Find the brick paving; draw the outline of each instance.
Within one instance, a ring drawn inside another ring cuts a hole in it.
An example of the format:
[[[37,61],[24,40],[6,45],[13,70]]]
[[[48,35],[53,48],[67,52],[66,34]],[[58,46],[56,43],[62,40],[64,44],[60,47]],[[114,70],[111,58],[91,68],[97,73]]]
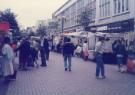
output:
[[[55,53],[51,53],[50,58],[49,62],[48,60],[48,65],[47,67],[31,68],[30,70],[26,71],[19,71],[18,74],[17,79],[16,81],[12,81],[9,85],[6,95],[135,95],[135,75],[130,74],[126,73],[122,74],[118,72],[117,71],[117,67],[113,65],[107,65],[105,66],[107,79],[101,80],[102,79],[99,80],[95,79],[95,63],[89,62],[85,62],[81,59],[77,58],[73,58],[72,69],[72,71],[70,72],[65,72],[64,69],[63,64],[63,60],[62,55]]]

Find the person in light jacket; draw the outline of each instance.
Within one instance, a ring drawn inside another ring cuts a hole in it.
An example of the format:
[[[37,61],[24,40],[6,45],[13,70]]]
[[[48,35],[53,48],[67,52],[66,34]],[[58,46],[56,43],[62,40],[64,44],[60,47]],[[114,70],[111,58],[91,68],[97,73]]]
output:
[[[4,78],[5,83],[8,79],[9,80],[10,77],[9,76],[14,74],[13,63],[14,58],[14,54],[13,50],[10,45],[10,38],[9,37],[5,37],[4,41],[4,45],[2,49],[3,61],[2,66],[2,70]]]
[[[102,79],[106,78],[105,77],[104,63],[103,60],[104,46],[104,38],[102,37],[100,37],[98,42],[97,42],[95,47],[96,59],[96,78],[99,79],[100,71],[101,73]]]

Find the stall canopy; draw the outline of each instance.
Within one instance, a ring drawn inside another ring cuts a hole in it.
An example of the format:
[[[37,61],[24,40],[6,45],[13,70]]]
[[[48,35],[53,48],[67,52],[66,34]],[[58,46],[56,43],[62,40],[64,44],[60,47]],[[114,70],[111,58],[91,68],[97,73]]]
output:
[[[77,37],[81,35],[80,34],[83,32],[72,32],[70,33],[66,33],[63,35],[68,36],[73,36]]]
[[[108,33],[96,32],[95,36],[96,35],[98,37],[102,37],[115,38],[123,38],[121,37],[125,36],[120,33]]]

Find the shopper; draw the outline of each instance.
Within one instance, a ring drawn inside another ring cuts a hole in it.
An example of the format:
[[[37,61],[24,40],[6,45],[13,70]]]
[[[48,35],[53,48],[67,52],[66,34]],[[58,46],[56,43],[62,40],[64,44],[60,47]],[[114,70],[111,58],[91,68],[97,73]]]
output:
[[[4,45],[2,49],[3,61],[2,66],[2,70],[4,78],[4,80],[5,82],[9,80],[10,77],[9,76],[14,74],[13,63],[14,58],[14,54],[13,50],[10,45],[10,38],[9,37],[5,37],[4,41]]]
[[[28,36],[27,38],[24,38],[21,43],[17,50],[19,50],[19,58],[20,62],[19,60],[21,66],[20,67],[21,70],[27,70],[27,64],[29,60],[30,50],[30,44]]]
[[[118,40],[118,44],[116,48],[116,56],[118,67],[118,71],[123,72],[122,69],[124,64],[124,60],[126,53],[126,49],[124,43],[121,42],[123,41]]]
[[[82,47],[83,51],[83,58],[86,62],[88,59],[88,54],[89,56],[88,49],[88,44],[86,40],[83,44],[83,49]]]
[[[65,71],[69,70],[70,72],[71,70],[71,65],[72,61],[71,63],[72,59],[72,55],[74,50],[74,46],[72,42],[71,44],[71,39],[69,37],[65,43],[64,43],[63,47],[63,51],[64,63]]]
[[[49,60],[49,54],[50,52],[49,47],[49,43],[47,38],[44,38],[44,44],[43,42],[44,46],[45,54],[46,60]]]
[[[101,76],[103,76],[100,78],[104,79],[105,78],[105,74],[104,65],[103,59],[104,45],[104,37],[100,37],[98,42],[97,42],[95,47],[96,59],[96,78],[99,79],[100,72],[101,72]]]
[[[42,67],[46,67],[47,66],[46,61],[45,53],[44,44],[44,37],[41,38],[40,48],[41,60],[41,65]]]

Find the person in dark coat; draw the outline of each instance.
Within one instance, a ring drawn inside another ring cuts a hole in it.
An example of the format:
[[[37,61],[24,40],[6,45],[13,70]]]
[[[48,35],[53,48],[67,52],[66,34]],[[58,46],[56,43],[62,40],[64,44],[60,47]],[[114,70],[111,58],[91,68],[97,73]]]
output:
[[[125,55],[126,55],[126,49],[124,44],[119,40],[118,39],[118,44],[116,48],[116,57],[119,71],[121,72],[122,67],[123,67]]]
[[[67,71],[67,68],[70,72],[71,70],[71,60],[72,62],[71,58],[72,60],[72,55],[74,51],[74,47],[73,42],[72,44],[70,39],[69,37],[65,43],[64,43],[63,47],[63,51],[64,63],[65,71]]]
[[[26,66],[28,62],[30,53],[30,41],[29,43],[28,38],[25,38],[22,42],[20,46],[19,46],[17,50],[19,50],[19,60],[21,67],[20,68],[24,70],[26,69]]]
[[[49,47],[49,43],[47,39],[45,37],[44,40],[44,44],[43,42],[44,46],[45,54],[46,60],[49,60],[49,54],[50,52]]]
[[[44,37],[42,37],[40,45],[40,49],[41,59],[41,63],[42,61],[41,66],[43,67],[47,66],[46,61],[45,53],[44,42]]]

